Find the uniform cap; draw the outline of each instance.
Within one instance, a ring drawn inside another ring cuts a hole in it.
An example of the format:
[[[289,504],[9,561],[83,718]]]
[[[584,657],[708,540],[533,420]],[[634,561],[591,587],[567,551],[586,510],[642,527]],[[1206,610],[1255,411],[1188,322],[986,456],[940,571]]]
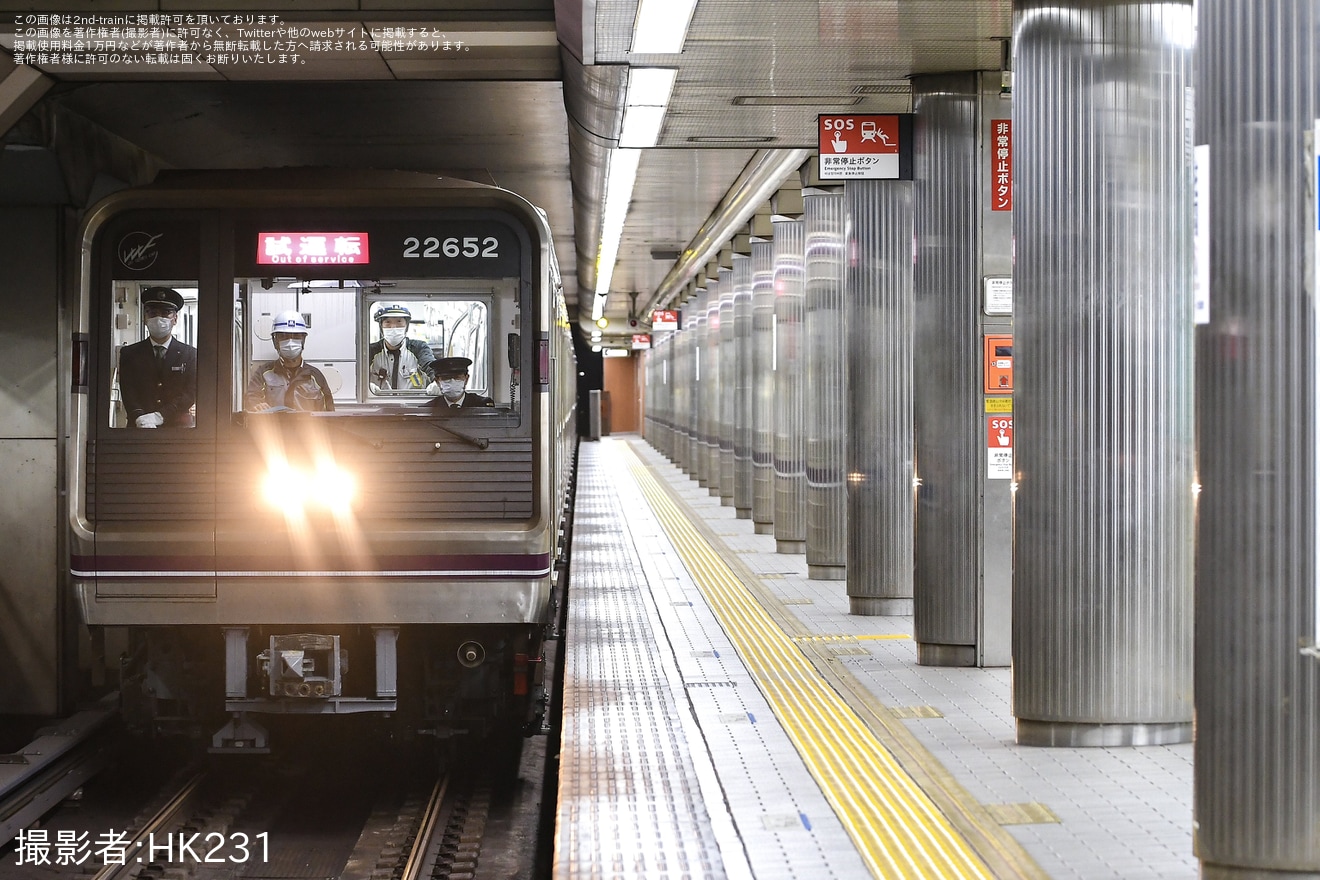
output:
[[[177,291],[168,287],[156,286],[145,289],[141,295],[141,301],[143,305],[152,304],[164,305],[177,311],[183,308],[184,301],[182,295]]]
[[[437,359],[434,363],[434,369],[436,377],[454,378],[466,374],[472,363],[470,359],[463,357],[446,357]]]
[[[378,322],[388,317],[401,317],[411,321],[411,314],[409,309],[401,304],[386,304],[378,308],[374,316],[374,320]]]

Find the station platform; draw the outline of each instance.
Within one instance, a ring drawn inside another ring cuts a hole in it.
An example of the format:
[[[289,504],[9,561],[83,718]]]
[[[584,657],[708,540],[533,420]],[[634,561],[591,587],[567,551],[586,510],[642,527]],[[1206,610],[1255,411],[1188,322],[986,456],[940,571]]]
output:
[[[573,538],[554,875],[558,880],[628,878],[863,878],[867,877],[1194,878],[1199,871],[1192,847],[1192,745],[1073,749],[1016,745],[1009,670],[917,666],[911,617],[852,617],[844,583],[807,579],[805,557],[775,553],[775,543],[633,434],[581,443]]]

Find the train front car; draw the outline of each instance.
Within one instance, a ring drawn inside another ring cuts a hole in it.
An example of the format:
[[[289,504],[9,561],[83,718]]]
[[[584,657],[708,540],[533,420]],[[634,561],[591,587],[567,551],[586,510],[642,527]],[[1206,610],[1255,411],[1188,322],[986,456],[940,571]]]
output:
[[[121,689],[128,717],[211,733],[213,750],[265,751],[271,715],[375,714],[399,731],[514,739],[540,724],[542,643],[549,617],[570,446],[572,356],[550,237],[542,215],[521,198],[497,188],[414,175],[251,174],[192,176],[111,196],[84,223],[70,471],[70,568],[77,601],[94,643],[122,656]]]

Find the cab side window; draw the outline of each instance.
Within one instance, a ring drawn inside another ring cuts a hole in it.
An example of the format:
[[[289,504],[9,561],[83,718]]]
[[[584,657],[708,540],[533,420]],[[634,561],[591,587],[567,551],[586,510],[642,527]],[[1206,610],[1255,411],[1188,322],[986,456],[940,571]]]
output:
[[[354,313],[356,282],[323,281],[291,278],[235,278],[235,345],[234,408],[254,412],[335,412],[340,404],[354,401],[354,389],[351,381],[356,343]]]
[[[115,368],[112,374],[109,427],[134,430],[196,427],[198,309],[196,280],[165,280],[153,281],[114,282],[111,342]]]
[[[439,397],[442,380],[450,377],[441,374],[441,367],[457,359],[464,360],[470,365],[469,390],[485,393],[490,388],[487,345],[491,330],[489,297],[470,298],[444,293],[424,293],[419,290],[389,299],[379,298],[367,302],[369,318],[365,370],[367,399],[418,403],[420,399]]]

